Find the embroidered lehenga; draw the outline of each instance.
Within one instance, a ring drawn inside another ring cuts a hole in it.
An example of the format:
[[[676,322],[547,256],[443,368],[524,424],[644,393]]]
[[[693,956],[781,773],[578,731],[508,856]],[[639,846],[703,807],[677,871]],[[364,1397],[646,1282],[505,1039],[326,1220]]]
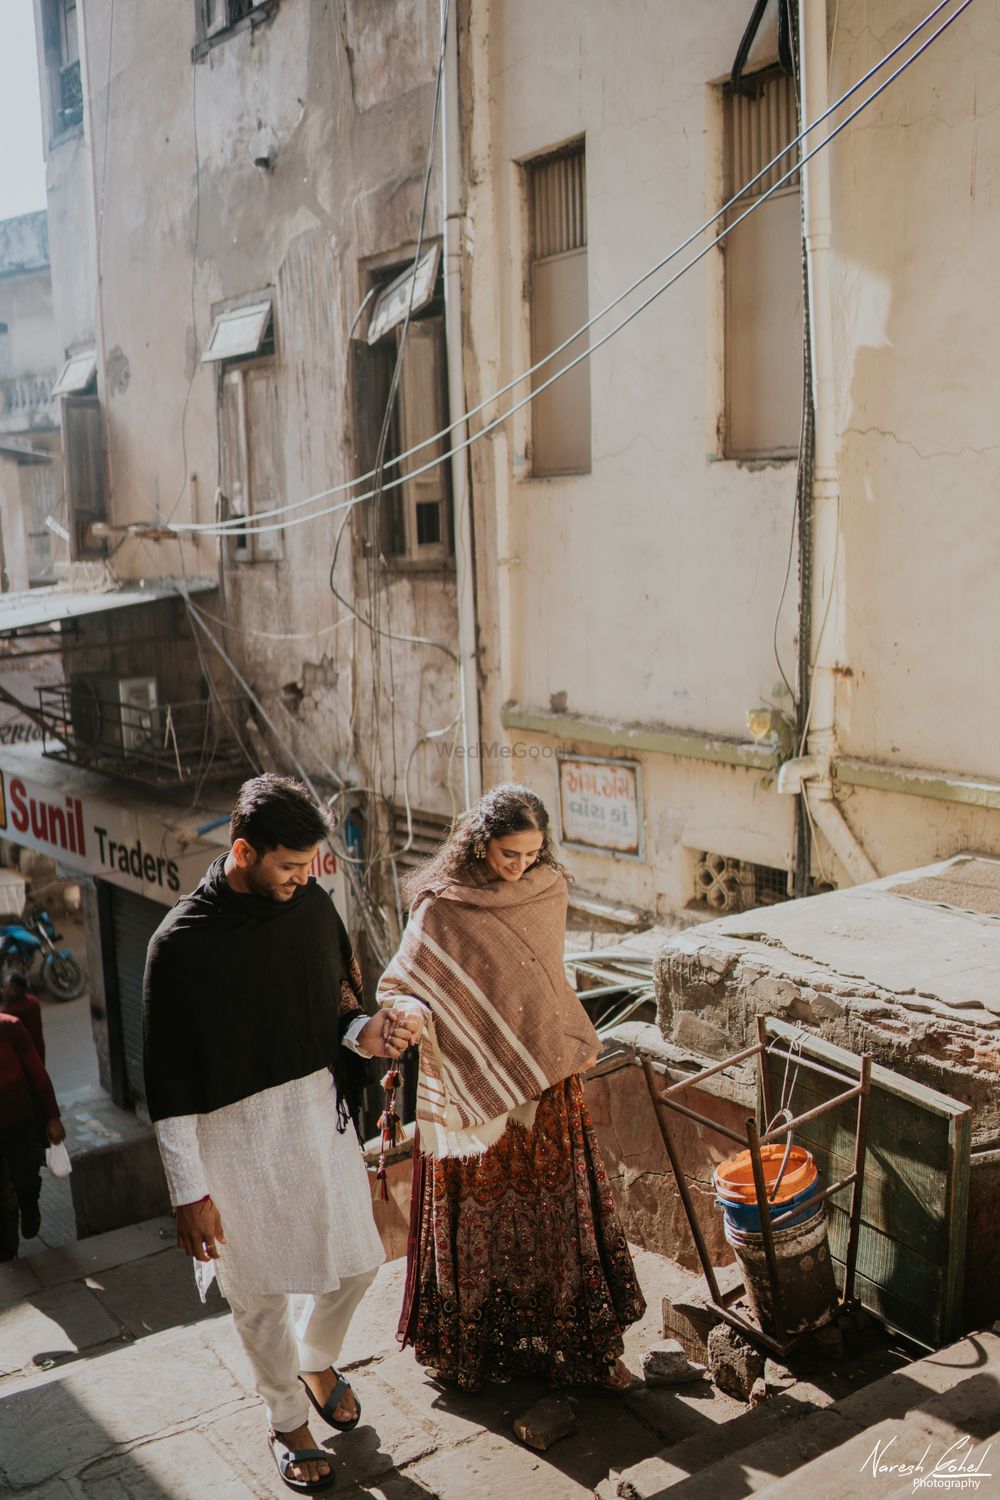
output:
[[[406,1295],[398,1335],[422,1363],[465,1388],[521,1375],[546,1378],[558,1385],[603,1382],[623,1349],[622,1333],[646,1308],[575,1068],[597,1050],[598,1038],[562,971],[562,935],[565,925],[565,881],[555,872],[540,868],[499,889],[444,893],[450,902],[429,901],[380,987],[380,998],[415,994],[431,1007],[433,1035],[422,1046]],[[526,1099],[527,1081],[516,1079],[512,1051],[527,1040],[543,1086]],[[486,999],[488,979],[495,987],[505,967],[517,995],[493,1008]],[[491,1117],[489,1099],[477,1110],[478,1093],[503,1092],[499,1072],[507,1079],[507,1111]],[[502,1065],[487,1039],[505,1035]],[[443,954],[448,954],[453,986],[446,985]],[[436,954],[440,968],[429,968],[428,953]]]

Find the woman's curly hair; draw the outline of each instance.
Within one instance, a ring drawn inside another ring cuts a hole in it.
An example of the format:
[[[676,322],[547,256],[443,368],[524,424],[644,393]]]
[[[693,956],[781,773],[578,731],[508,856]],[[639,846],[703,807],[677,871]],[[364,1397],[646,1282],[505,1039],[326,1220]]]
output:
[[[491,839],[504,837],[513,833],[537,830],[544,838],[535,863],[567,874],[554,852],[548,812],[542,800],[527,787],[519,784],[505,783],[491,789],[469,810],[456,818],[446,841],[432,857],[406,877],[402,885],[404,900],[409,905],[420,892],[461,881],[479,863],[475,853],[476,846],[485,846]]]

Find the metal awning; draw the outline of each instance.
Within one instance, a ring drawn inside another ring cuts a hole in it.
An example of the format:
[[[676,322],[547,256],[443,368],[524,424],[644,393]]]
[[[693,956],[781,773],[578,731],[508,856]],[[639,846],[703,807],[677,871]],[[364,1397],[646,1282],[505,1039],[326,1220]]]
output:
[[[372,345],[406,319],[408,307],[411,315],[419,311],[431,301],[435,292],[440,255],[440,245],[436,242],[420,258],[415,265],[411,265],[378,295],[371,314],[367,335],[367,344]]]
[[[208,345],[201,357],[203,363],[248,356],[258,353],[264,341],[271,315],[272,303],[268,300],[223,311],[216,316]]]
[[[29,633],[47,625],[68,621],[78,617],[147,604],[161,600],[181,597],[179,590],[172,585],[161,584],[106,590],[73,591],[60,586],[39,588],[26,591],[0,594],[0,637],[11,637]],[[192,580],[186,586],[189,592],[198,593],[214,588],[215,584],[209,580]]]
[[[51,397],[81,393],[86,390],[96,376],[97,362],[96,349],[90,348],[71,355],[64,364],[51,391]]]

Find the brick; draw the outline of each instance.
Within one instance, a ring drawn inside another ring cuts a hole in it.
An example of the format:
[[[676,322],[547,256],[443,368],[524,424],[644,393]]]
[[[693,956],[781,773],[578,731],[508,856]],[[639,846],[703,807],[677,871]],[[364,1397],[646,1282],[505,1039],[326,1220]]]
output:
[[[547,1450],[552,1444],[576,1431],[577,1426],[575,1414],[567,1399],[559,1397],[549,1397],[537,1403],[515,1419],[513,1426],[516,1436],[531,1447],[541,1451]]]

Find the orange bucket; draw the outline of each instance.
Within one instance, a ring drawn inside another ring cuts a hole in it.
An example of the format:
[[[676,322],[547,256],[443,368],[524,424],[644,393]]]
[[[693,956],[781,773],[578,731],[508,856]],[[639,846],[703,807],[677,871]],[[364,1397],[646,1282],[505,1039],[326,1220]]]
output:
[[[781,1203],[804,1192],[817,1178],[817,1169],[810,1152],[800,1146],[792,1146],[776,1197],[770,1198],[771,1191],[780,1171],[786,1148],[780,1144],[766,1144],[760,1148],[764,1179],[770,1202]],[[750,1151],[745,1151],[719,1165],[714,1175],[716,1189],[720,1199],[738,1203],[756,1203],[756,1197]]]

